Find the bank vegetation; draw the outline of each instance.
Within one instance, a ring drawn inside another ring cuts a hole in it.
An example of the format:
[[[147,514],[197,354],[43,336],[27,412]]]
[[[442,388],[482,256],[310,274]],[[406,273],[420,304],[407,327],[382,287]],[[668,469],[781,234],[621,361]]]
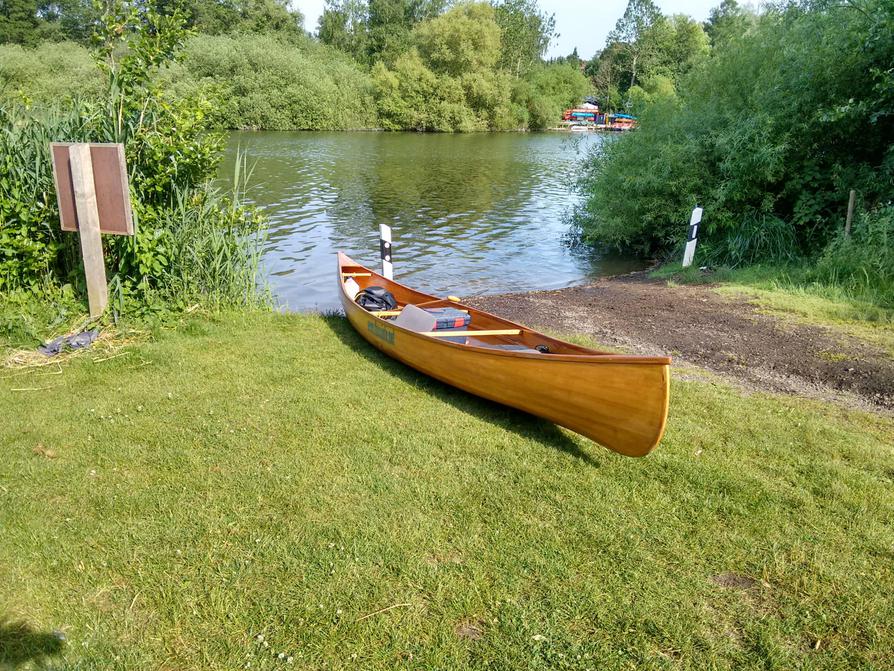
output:
[[[661,21],[642,13],[635,51],[641,55],[635,73],[621,60],[613,79],[629,83],[625,94],[639,119],[638,131],[599,147],[587,163],[581,185],[586,201],[576,216],[585,238],[594,243],[662,259],[680,259],[690,211],[697,205],[705,208],[696,263],[737,269],[760,265],[772,268],[772,275],[822,287],[836,286],[861,299],[894,307],[894,4],[881,0],[851,1],[815,0],[770,8],[757,15],[726,0],[710,21],[711,48],[693,62],[688,71],[668,79],[655,59],[654,34]],[[856,206],[849,235],[845,230],[850,191],[855,193]],[[611,43],[606,52],[624,50]],[[650,3],[632,0],[631,7]]]

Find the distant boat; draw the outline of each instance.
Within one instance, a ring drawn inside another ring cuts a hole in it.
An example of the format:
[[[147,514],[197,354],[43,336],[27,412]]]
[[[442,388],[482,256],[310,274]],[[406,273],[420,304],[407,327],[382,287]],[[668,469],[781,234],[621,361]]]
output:
[[[338,276],[340,300],[349,321],[363,338],[386,354],[426,374],[471,393],[538,416],[568,428],[622,454],[640,457],[650,452],[662,438],[668,412],[670,359],[666,357],[624,355],[590,349],[559,340],[449,299],[443,300],[414,290],[387,279],[338,252]],[[356,291],[374,286],[383,287],[397,299],[395,309],[373,312],[355,303]],[[444,314],[462,318],[444,320]]]

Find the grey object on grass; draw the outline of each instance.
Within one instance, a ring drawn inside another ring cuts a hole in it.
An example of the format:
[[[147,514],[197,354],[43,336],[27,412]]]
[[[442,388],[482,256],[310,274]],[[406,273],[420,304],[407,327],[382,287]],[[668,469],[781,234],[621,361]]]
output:
[[[47,356],[54,356],[62,352],[65,347],[72,349],[81,349],[90,346],[100,334],[100,329],[93,329],[84,331],[73,335],[61,336],[38,347],[38,351]]]

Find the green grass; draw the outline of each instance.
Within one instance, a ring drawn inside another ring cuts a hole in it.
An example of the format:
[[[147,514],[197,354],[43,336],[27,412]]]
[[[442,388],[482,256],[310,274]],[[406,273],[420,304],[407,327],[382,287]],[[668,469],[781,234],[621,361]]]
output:
[[[56,669],[364,669],[711,669],[883,669],[894,665],[892,548],[894,544],[894,424],[889,420],[817,403],[738,392],[721,384],[673,380],[670,423],[664,442],[646,460],[624,458],[540,420],[479,400],[409,370],[371,350],[340,318],[252,314],[194,321],[110,360],[89,352],[66,363],[61,374],[0,370],[0,667],[25,668],[59,647],[51,632],[64,631],[67,643],[48,661]]]

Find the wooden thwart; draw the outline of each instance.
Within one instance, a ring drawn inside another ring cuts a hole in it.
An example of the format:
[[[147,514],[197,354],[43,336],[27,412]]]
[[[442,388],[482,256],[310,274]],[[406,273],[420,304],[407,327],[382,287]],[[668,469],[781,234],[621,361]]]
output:
[[[371,312],[371,314],[381,317],[394,316],[400,315],[403,309],[398,309],[396,310],[388,310]],[[454,308],[455,311],[468,314],[468,310],[458,310]]]
[[[367,273],[361,272],[343,272],[342,275],[344,277],[371,277],[371,273],[365,272]]]
[[[490,336],[519,335],[523,332],[518,329],[497,329],[495,330],[451,330],[424,332],[419,332],[419,335],[423,335],[435,337],[453,337],[459,335]]]

